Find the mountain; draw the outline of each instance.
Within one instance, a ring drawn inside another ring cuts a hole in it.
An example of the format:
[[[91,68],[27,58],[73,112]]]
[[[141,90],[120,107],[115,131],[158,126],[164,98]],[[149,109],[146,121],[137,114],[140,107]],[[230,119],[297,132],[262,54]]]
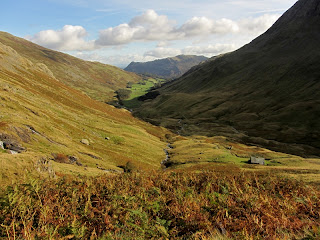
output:
[[[137,112],[139,116],[149,121],[169,127],[185,134],[223,135],[250,143],[261,145],[279,151],[292,153],[300,155],[320,155],[320,41],[320,2],[316,0],[300,0],[291,8],[266,32],[248,44],[236,51],[212,58],[199,66],[193,68],[180,78],[156,90],[161,94],[154,99],[146,101]]]
[[[85,61],[57,51],[50,50],[30,42],[24,39],[16,37],[6,32],[0,32],[0,42],[5,45],[10,47],[19,53],[23,57],[34,62],[44,63],[58,80],[72,87],[82,91],[92,98],[102,101],[108,101],[112,99],[114,95],[114,91],[120,88],[124,88],[128,82],[137,82],[142,78],[135,74],[127,72],[119,68],[101,63]]]
[[[125,69],[126,71],[133,72],[140,74],[145,74],[154,76],[167,79],[173,79],[181,76],[192,67],[208,59],[204,56],[186,55],[179,55],[179,56],[152,61],[148,62],[131,62]]]
[[[163,150],[167,144],[159,140],[168,132],[166,130],[141,121],[132,117],[131,113],[123,109],[117,109],[104,103],[95,100],[63,83],[67,78],[61,79],[58,73],[70,66],[71,72],[77,68],[87,66],[87,72],[93,76],[93,69],[88,67],[94,64],[53,52],[54,56],[61,56],[61,58],[53,59],[50,67],[44,64],[44,60],[49,61],[45,55],[37,61],[26,58],[18,51],[21,46],[16,47],[17,51],[0,41],[0,143],[1,165],[0,179],[1,184],[7,181],[11,181],[16,176],[23,177],[26,171],[30,172],[34,169],[55,171],[64,174],[100,175],[106,172],[121,171],[121,166],[134,166],[140,169],[160,169],[160,163],[165,157]],[[40,53],[41,48],[23,40],[23,44],[27,44],[31,55],[33,46],[35,55]],[[79,62],[80,66],[69,64]],[[97,78],[102,76],[98,75],[104,70],[97,73]],[[59,69],[53,69],[54,65]]]

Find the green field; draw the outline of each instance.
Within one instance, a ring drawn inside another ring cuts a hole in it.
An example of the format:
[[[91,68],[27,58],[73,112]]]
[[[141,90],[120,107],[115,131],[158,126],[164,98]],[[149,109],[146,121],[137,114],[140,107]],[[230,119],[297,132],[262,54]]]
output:
[[[149,78],[149,79],[138,82],[140,83],[133,84],[131,88],[126,88],[132,91],[129,98],[123,101],[123,104],[125,107],[130,109],[140,107],[140,106],[142,103],[142,102],[138,100],[138,97],[145,95],[149,90],[157,84],[162,84],[166,82],[168,80],[156,78]]]

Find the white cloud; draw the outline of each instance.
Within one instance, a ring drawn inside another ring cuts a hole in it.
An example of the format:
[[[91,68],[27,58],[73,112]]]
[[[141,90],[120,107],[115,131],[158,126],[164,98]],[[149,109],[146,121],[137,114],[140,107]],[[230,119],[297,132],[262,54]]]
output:
[[[123,55],[119,54],[117,55],[105,56],[100,54],[96,52],[92,53],[87,53],[79,52],[75,54],[75,56],[84,60],[91,61],[97,61],[102,63],[114,65],[119,67],[124,68],[132,61],[137,62],[141,62],[152,61],[156,59],[155,57],[149,56],[144,56],[137,54],[133,54]]]
[[[211,45],[201,46],[188,46],[181,49],[173,48],[158,47],[152,50],[148,51],[144,53],[144,56],[150,56],[156,58],[163,58],[176,56],[181,54],[188,55],[202,55],[210,57],[218,55],[222,53],[230,52],[235,50],[239,47],[234,44],[209,44]]]
[[[179,55],[183,52],[179,49],[171,48],[158,47],[154,49],[146,52],[144,55],[145,56],[151,56],[157,58],[163,58],[170,57],[174,56]]]
[[[32,36],[28,36],[27,39],[46,47],[53,49],[65,51],[82,50],[80,51],[97,49],[103,47],[125,45],[134,42],[150,42],[159,41],[158,49],[150,51],[147,54],[151,56],[156,56],[160,57],[170,54],[167,46],[168,42],[191,39],[195,42],[202,39],[206,39],[211,36],[215,36],[215,40],[220,38],[222,42],[223,36],[230,35],[239,38],[248,35],[252,39],[266,30],[278,19],[279,15],[274,15],[266,14],[256,18],[248,18],[237,21],[224,18],[216,20],[205,17],[194,17],[177,27],[175,21],[171,20],[165,15],[159,15],[153,10],[148,10],[142,14],[133,18],[129,23],[124,23],[114,27],[110,27],[100,31],[98,39],[91,41],[86,41],[87,33],[84,27],[78,26],[66,25],[60,30],[48,30],[42,31]],[[210,52],[220,52],[211,48]]]
[[[166,41],[160,41],[159,43],[158,41],[157,47],[166,47],[170,44]]]
[[[28,36],[25,38],[38,44],[52,49],[61,50],[70,50],[68,51],[77,50],[90,50],[94,49],[94,42],[89,42],[85,40],[87,33],[85,29],[81,26],[66,25],[60,30],[48,30],[42,31],[38,33],[33,36]]]
[[[134,40],[134,37],[135,33],[139,31],[139,28],[133,28],[131,27],[127,24],[122,24],[118,26],[117,27],[105,29],[100,31],[100,35],[98,40],[96,40],[96,45],[101,46],[108,46],[125,44],[129,43]]]
[[[265,14],[261,16],[256,18],[248,18],[240,20],[239,23],[240,28],[245,32],[245,31],[253,33],[255,33],[258,35],[262,33],[272,26],[277,20],[280,16],[281,15],[275,14],[271,14],[273,15],[267,14]]]
[[[205,17],[193,17],[193,18],[189,20],[178,29],[177,28],[177,32],[179,32],[185,36],[187,37],[190,36],[200,36],[214,34],[221,34],[234,33],[239,31],[239,28],[237,23],[231,20],[227,19],[224,18],[216,21]]]
[[[174,21],[169,20],[167,16],[163,15],[159,15],[153,10],[147,10],[146,12],[139,16],[134,17],[129,23],[119,25],[115,27],[99,31],[101,32],[96,44],[100,46],[105,46],[126,44],[131,42],[144,41],[162,41],[160,42],[179,40],[194,38],[203,38],[212,35],[216,35],[220,36],[228,34],[255,34],[265,32],[279,17],[279,15],[272,15],[266,14],[257,18],[249,18],[236,21],[224,18],[216,20],[205,17],[193,17],[179,27],[174,25]]]
[[[189,46],[185,47],[182,51],[183,54],[188,55],[202,55],[209,56],[209,57],[218,55],[222,53],[230,52],[235,50],[239,47],[234,44],[217,44],[211,45],[212,44],[205,46]]]
[[[138,41],[152,41],[164,39],[169,40],[177,39],[178,38],[171,35],[175,35],[173,26],[174,22],[169,20],[167,16],[163,15],[159,15],[153,10],[147,10],[146,12],[139,16],[134,17],[129,23],[121,24],[117,26],[102,30],[101,29],[99,37],[96,41],[97,46],[105,46],[126,44],[131,42]]]

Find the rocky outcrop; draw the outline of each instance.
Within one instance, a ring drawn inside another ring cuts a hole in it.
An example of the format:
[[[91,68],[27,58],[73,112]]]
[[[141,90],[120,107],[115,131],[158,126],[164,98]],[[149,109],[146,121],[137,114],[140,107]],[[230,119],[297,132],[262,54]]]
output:
[[[20,153],[26,150],[25,149],[25,148],[21,146],[15,138],[7,134],[0,133],[0,147],[3,149],[9,150],[11,154]]]

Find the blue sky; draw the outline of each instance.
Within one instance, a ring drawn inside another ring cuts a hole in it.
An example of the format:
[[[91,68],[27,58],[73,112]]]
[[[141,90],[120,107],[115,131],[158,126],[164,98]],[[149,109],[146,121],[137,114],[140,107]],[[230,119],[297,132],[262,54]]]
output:
[[[145,61],[182,54],[189,54],[204,55],[209,57],[234,50],[249,42],[269,28],[284,12],[294,4],[297,0],[229,0],[225,1],[217,0],[180,1],[172,0],[153,1],[147,0],[59,0],[2,0],[0,15],[0,30],[5,31],[17,36],[25,38],[38,44],[55,50],[62,51],[87,60],[98,61],[118,66],[124,67],[132,61]]]

